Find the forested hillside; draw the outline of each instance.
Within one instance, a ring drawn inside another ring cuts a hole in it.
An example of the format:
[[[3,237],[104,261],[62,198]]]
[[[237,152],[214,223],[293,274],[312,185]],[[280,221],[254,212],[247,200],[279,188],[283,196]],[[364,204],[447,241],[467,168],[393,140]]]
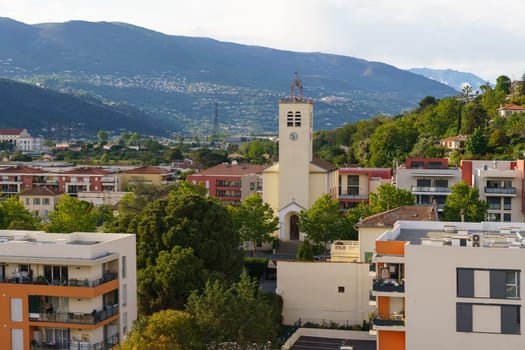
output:
[[[505,76],[500,76],[494,89],[488,85],[482,86],[482,95],[472,96],[472,91],[465,91],[462,97],[453,97],[438,99],[427,97],[421,100],[417,109],[394,117],[377,117],[348,124],[333,131],[320,131],[314,135],[314,149],[317,155],[338,165],[355,165],[375,167],[392,167],[397,162],[402,162],[408,157],[444,157],[448,151],[439,145],[439,140],[448,136],[467,135],[468,139],[464,150],[450,154],[452,164],[457,163],[461,159],[510,159],[523,158],[525,150],[525,113],[516,113],[506,117],[499,116],[497,110],[500,106],[510,103],[525,106],[525,88],[524,84],[511,94],[511,80]]]
[[[50,138],[85,137],[94,137],[98,130],[106,130],[135,131],[144,134],[162,135],[164,128],[168,125],[167,121],[159,121],[155,122],[146,114],[126,105],[108,105],[88,96],[76,96],[34,86],[6,79],[0,79],[0,123],[3,128],[26,128],[34,135],[43,135]]]

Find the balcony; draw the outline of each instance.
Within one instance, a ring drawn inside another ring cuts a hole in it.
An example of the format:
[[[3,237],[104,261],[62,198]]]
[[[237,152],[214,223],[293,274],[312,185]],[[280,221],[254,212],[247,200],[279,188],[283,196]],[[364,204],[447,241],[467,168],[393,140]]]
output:
[[[416,193],[447,193],[445,194],[451,193],[451,189],[448,187],[425,186],[412,186],[411,188],[411,192]]]
[[[77,279],[59,280],[47,280],[44,276],[40,276],[31,279],[27,277],[21,276],[16,276],[7,278],[0,282],[1,283],[10,283],[21,284],[40,285],[61,286],[84,287],[88,287],[93,288],[116,279],[118,278],[118,273],[106,273],[103,277],[95,280],[90,280],[86,279],[82,280]]]
[[[378,314],[372,321],[375,327],[376,326],[385,327],[400,326],[404,327],[405,325],[404,313],[399,313],[393,312],[395,313],[387,314]]]
[[[378,292],[391,292],[404,293],[405,291],[405,287],[403,283],[398,283],[398,281],[394,279],[375,279],[373,283],[373,291]]]
[[[116,335],[111,336],[100,342],[92,343],[88,341],[84,341],[60,339],[58,341],[48,342],[43,342],[37,343],[34,339],[31,343],[31,350],[52,350],[50,349],[59,350],[108,350],[112,349],[119,344],[119,334],[114,334]]]
[[[516,188],[514,187],[498,187],[500,188],[494,187],[485,187],[484,190],[485,194],[489,194],[488,195],[492,194],[501,195],[515,195],[516,193]]]
[[[342,194],[338,194],[338,198],[341,199],[362,200],[364,201],[367,200],[368,200],[368,194],[356,194],[340,193]]]
[[[106,307],[102,310],[97,311],[95,310],[91,313],[60,312],[48,313],[30,313],[29,316],[30,321],[37,322],[42,322],[65,323],[74,324],[93,325],[108,319],[118,314],[118,306],[117,304],[107,308]]]

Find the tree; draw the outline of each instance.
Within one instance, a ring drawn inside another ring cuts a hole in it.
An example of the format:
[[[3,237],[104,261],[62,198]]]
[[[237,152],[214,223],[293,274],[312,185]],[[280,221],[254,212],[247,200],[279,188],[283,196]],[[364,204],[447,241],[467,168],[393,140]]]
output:
[[[149,316],[141,318],[134,322],[132,331],[127,335],[126,339],[120,346],[120,350],[136,350],[140,349],[159,350],[193,350],[202,349],[202,347],[196,333],[196,321],[194,317],[188,313],[183,311],[169,310],[163,310]]]
[[[97,136],[99,143],[103,145],[107,143],[109,139],[109,135],[107,131],[100,130],[99,132],[98,130]]]
[[[175,245],[171,251],[161,251],[158,256],[155,264],[151,264],[138,271],[137,279],[138,283],[139,311],[143,314],[151,314],[158,311],[166,309],[182,309],[187,299],[192,291],[203,287],[203,280],[202,261],[195,257],[191,248],[183,248]]]
[[[250,278],[244,271],[239,281],[228,288],[219,281],[209,282],[202,293],[193,292],[187,302],[187,312],[191,314],[196,321],[199,338],[209,345],[225,342],[235,342],[243,348],[252,343],[264,343],[275,340],[280,316],[275,308],[271,304],[269,299],[265,297],[255,281]]]
[[[302,261],[314,261],[314,251],[312,246],[309,241],[310,240],[304,240],[299,247],[297,254],[297,260]]]
[[[482,222],[486,217],[488,206],[487,202],[479,199],[479,194],[477,189],[470,186],[463,181],[453,185],[451,189],[452,191],[445,201],[444,210],[444,221],[462,221],[462,214],[465,222]]]
[[[417,131],[411,121],[391,121],[376,128],[370,140],[370,152],[371,156],[368,165],[382,167],[391,166],[393,160],[404,160],[409,152],[410,152],[417,138]]]
[[[509,94],[510,92],[512,82],[510,78],[508,76],[502,75],[497,78],[496,83],[495,90],[498,91],[502,91],[506,93],[504,94]]]
[[[324,246],[324,251],[323,256],[325,256],[328,241],[338,239],[344,236],[347,229],[345,219],[339,208],[339,201],[332,199],[330,194],[325,194],[318,198],[308,210],[302,210],[299,216],[299,227],[302,232],[306,233],[309,239],[316,244]]]
[[[12,196],[0,203],[0,229],[24,229],[33,230],[38,227],[38,219],[36,218],[26,209],[17,196]]]
[[[97,215],[92,204],[78,199],[78,198],[64,194],[57,203],[56,208],[49,216],[50,222],[46,227],[46,232],[66,233],[77,232],[92,232],[96,230],[97,226]]]
[[[239,207],[230,207],[234,221],[234,225],[240,236],[241,241],[248,241],[252,242],[253,253],[255,252],[255,248],[258,243],[270,242],[272,240],[271,233],[275,232],[278,228],[279,220],[277,216],[276,218],[273,211],[268,203],[263,203],[261,196],[257,193],[254,193],[247,197],[246,197]]]
[[[378,187],[376,192],[371,192],[369,195],[370,208],[372,214],[379,213],[386,211],[405,205],[414,205],[415,201],[415,197],[409,190],[401,189],[396,188],[394,185],[388,184],[383,184]]]
[[[170,193],[167,200],[163,220],[167,229],[162,235],[162,243],[168,249],[176,245],[184,247],[191,247],[198,258],[202,259],[204,268],[221,273],[228,279],[233,279],[240,273],[243,262],[243,257],[239,249],[239,234],[234,229],[231,215],[226,208],[214,198],[206,197],[198,187],[186,183]]]
[[[481,128],[477,127],[474,131],[465,142],[465,149],[468,154],[473,155],[482,155],[486,153],[487,140]]]

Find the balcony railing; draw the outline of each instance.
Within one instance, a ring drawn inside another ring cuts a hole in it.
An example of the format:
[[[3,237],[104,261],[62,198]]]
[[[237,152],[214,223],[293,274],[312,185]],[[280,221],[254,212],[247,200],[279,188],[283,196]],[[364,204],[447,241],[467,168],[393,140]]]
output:
[[[341,199],[349,199],[364,200],[368,200],[368,194],[352,194],[342,193],[337,196]]]
[[[29,317],[31,321],[42,322],[67,323],[78,324],[82,324],[93,325],[103,321],[113,316],[118,314],[118,305],[114,305],[108,308],[104,308],[103,310],[95,310],[91,313],[58,312],[50,313],[30,313]]]
[[[378,314],[373,320],[373,324],[377,326],[403,326],[405,325],[404,314],[402,313],[393,313],[391,314]]]
[[[419,192],[438,193],[451,193],[451,189],[449,187],[445,187],[425,186],[412,186],[411,189],[412,192]]]
[[[497,188],[489,187],[485,187],[484,190],[485,193],[492,194],[516,194],[516,188],[514,187],[507,187]]]
[[[397,280],[393,279],[375,279],[373,283],[373,289],[374,291],[385,292],[398,292],[403,293],[405,292],[405,288],[404,284],[397,282]]]
[[[93,344],[88,341],[80,341],[74,340],[68,341],[64,340],[59,342],[40,342],[32,341],[31,350],[52,350],[50,349],[59,350],[108,350],[113,348],[119,344],[119,336],[120,335],[116,334],[100,342],[94,343]]]
[[[10,277],[0,281],[0,283],[34,284],[58,286],[88,287],[95,287],[113,280],[117,279],[118,275],[117,273],[105,273],[103,277],[95,280],[81,279],[55,280],[49,280],[42,276],[38,276],[37,278],[19,277]]]

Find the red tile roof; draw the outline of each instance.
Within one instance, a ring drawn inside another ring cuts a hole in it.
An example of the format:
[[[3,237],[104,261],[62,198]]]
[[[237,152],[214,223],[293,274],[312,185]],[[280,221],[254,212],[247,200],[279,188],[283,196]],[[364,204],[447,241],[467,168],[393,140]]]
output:
[[[15,167],[3,168],[5,169],[0,169],[0,174],[38,174],[47,173],[41,169],[25,166],[13,166]]]
[[[161,168],[159,168],[151,166],[141,166],[143,167],[139,167],[132,169],[127,170],[122,172],[122,173],[127,174],[163,174],[167,173],[167,171]]]
[[[525,111],[525,108],[521,106],[514,104],[508,104],[504,106],[499,108],[498,111],[504,110],[508,110]]]
[[[262,172],[268,165],[243,164],[219,164],[219,165],[206,169],[198,173],[190,175],[193,176],[202,176],[204,175],[209,176],[232,175],[239,175],[256,174]]]
[[[61,174],[72,175],[103,175],[112,174],[112,172],[100,168],[92,167],[80,167],[82,168],[77,168],[66,171],[65,171]]]
[[[460,135],[456,136],[452,136],[444,138],[440,140],[441,142],[454,141],[465,141],[467,140],[467,136],[465,135]]]
[[[370,216],[362,220],[355,225],[357,227],[377,227],[388,226],[393,227],[394,223],[399,220],[416,221],[432,221],[436,219],[436,214],[432,206],[402,206],[391,210]]]
[[[20,193],[20,196],[57,196],[61,195],[65,192],[64,191],[60,191],[56,189],[51,189],[47,187],[43,186],[39,187],[35,187],[24,192]]]
[[[0,135],[20,135],[24,130],[25,129],[0,129]]]

